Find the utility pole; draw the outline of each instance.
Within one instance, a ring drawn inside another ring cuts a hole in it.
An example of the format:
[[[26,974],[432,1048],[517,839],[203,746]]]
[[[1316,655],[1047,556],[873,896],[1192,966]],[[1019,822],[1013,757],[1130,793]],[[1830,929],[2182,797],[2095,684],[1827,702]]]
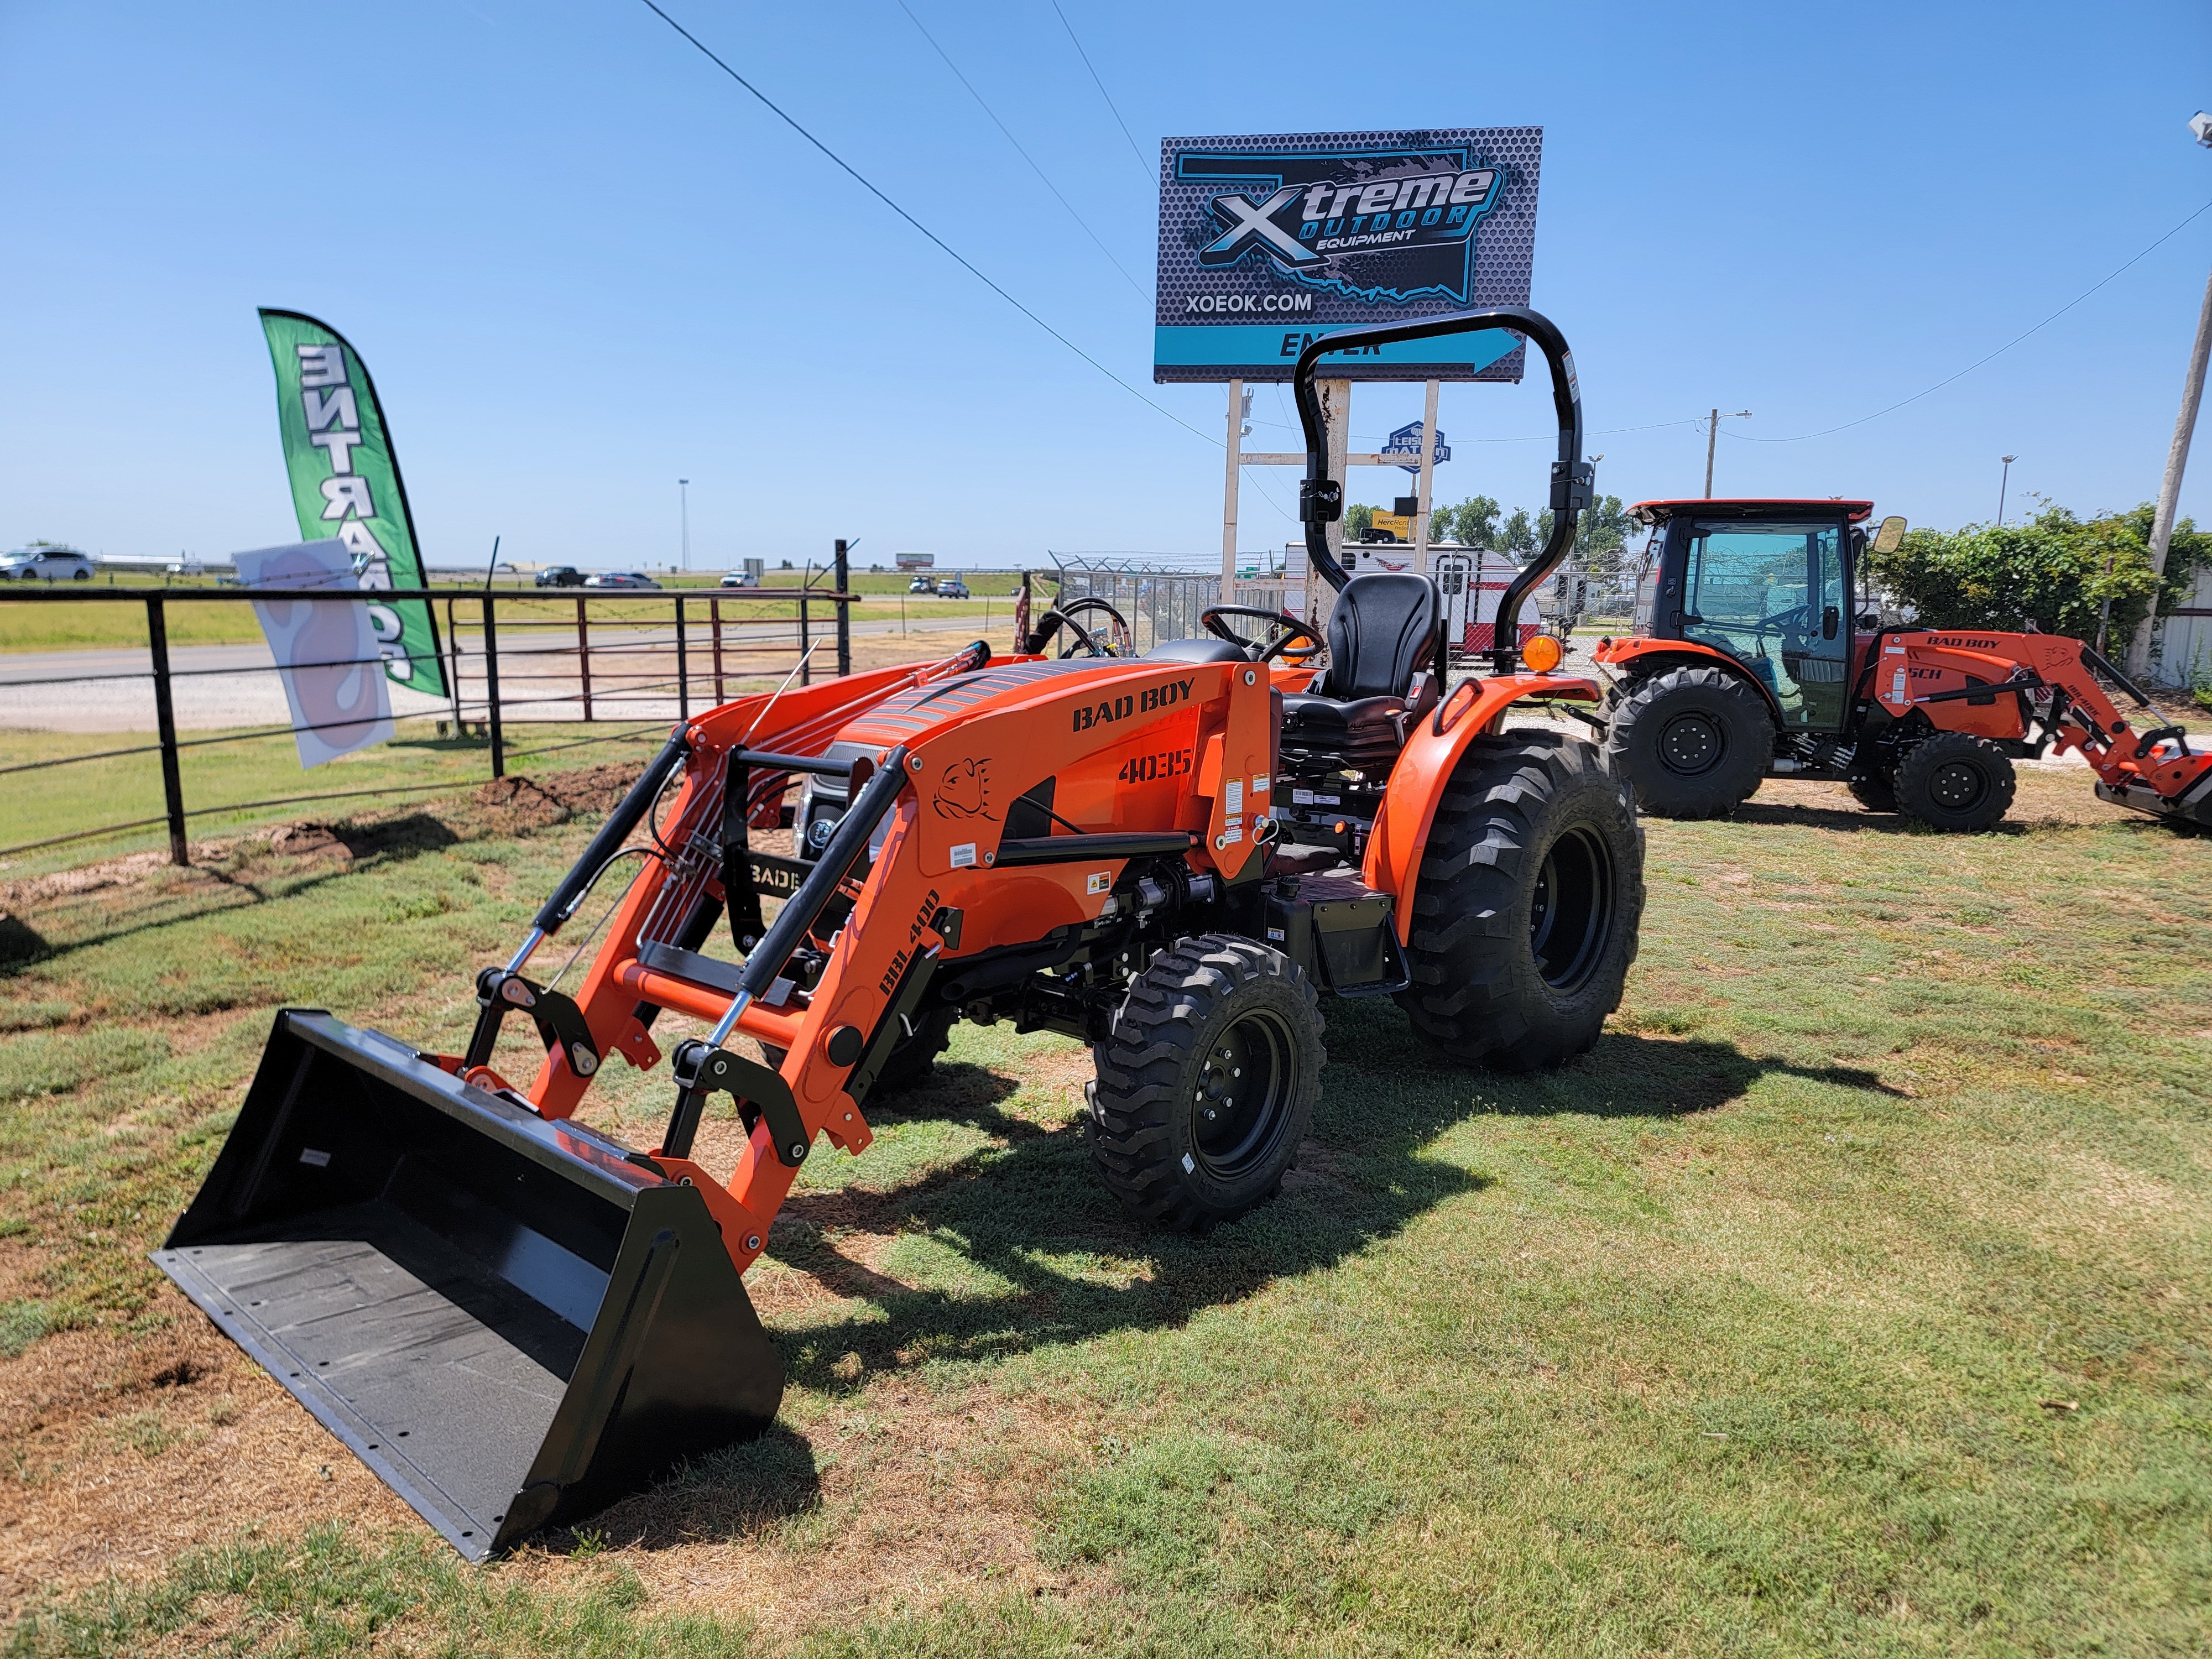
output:
[[[1996,523],[1997,527],[2002,527],[2004,522],[2006,494],[2008,483],[2008,474],[2009,465],[2019,458],[2015,455],[2009,454],[2001,457],[2003,470],[2001,475],[2000,499]]]
[[[2154,519],[2148,551],[2153,577],[2162,581],[2178,510],[2178,498],[2206,379],[2208,356],[2212,356],[2212,277],[2208,277],[2175,429],[2171,443]],[[2154,586],[2146,613],[2136,629],[2125,665],[2129,675],[2140,680],[2148,676],[2157,613],[2157,590]],[[2212,115],[2200,110],[2188,125],[2199,144],[2212,149]]]
[[[690,568],[688,527],[688,479],[679,478],[679,484],[682,530],[682,569],[688,574]]]
[[[1750,410],[1735,411],[1725,416],[1716,408],[1711,411],[1708,426],[1708,451],[1704,493],[1705,498],[1711,499],[1713,492],[1713,479],[1718,420],[1722,418],[1747,418],[1751,414]]]

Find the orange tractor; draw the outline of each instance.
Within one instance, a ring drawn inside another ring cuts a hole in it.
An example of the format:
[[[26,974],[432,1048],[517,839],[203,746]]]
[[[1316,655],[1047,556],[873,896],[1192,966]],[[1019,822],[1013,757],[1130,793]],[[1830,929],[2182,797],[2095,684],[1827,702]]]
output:
[[[1488,326],[1516,329],[1550,362],[1559,431],[1553,537],[1526,589],[1565,554],[1589,489],[1571,361],[1556,328],[1535,313],[1506,309],[1326,337],[1300,358],[1296,387],[1311,457],[1302,501],[1316,568],[1340,590],[1324,637],[1293,616],[1216,610],[1205,637],[1115,656],[1082,623],[1048,614],[1033,650],[998,661],[982,642],[933,667],[888,669],[729,703],[679,726],[553,894],[510,960],[478,975],[479,1019],[465,1054],[435,1054],[312,1010],[283,1011],[234,1131],[155,1261],[462,1553],[476,1558],[601,1506],[689,1457],[763,1431],[778,1409],[785,1370],[743,1284],[817,1143],[863,1153],[875,1091],[927,1066],[955,1018],[1067,1033],[1093,1048],[1086,1127],[1101,1181],[1140,1217],[1199,1231],[1267,1201],[1296,1158],[1322,1089],[1322,997],[1393,996],[1442,1054],[1509,1068],[1552,1065],[1590,1046],[1620,995],[1643,907],[1642,844],[1632,801],[1587,741],[1504,723],[1524,698],[1598,700],[1596,683],[1524,670],[1506,649],[1490,678],[1446,685],[1437,590],[1416,575],[1345,576],[1324,536],[1343,499],[1328,470],[1313,374],[1323,351]],[[657,1145],[630,1148],[574,1116],[595,1075],[614,1058],[646,1068],[663,1059],[663,1015],[698,1024],[668,1048],[672,1107]],[[748,1138],[726,1181],[692,1158],[701,1114],[716,1099],[733,1107]],[[529,966],[618,870],[628,884],[550,979]],[[501,1074],[502,1019],[518,1012],[536,1030],[534,1077]],[[754,832],[787,824],[801,857],[755,850]],[[560,984],[597,937],[573,991]]]
[[[2096,773],[2099,797],[2180,825],[2212,826],[2212,753],[2193,753],[2179,726],[2132,727],[2112,702],[2106,683],[2146,709],[2151,702],[2091,647],[2057,634],[1888,628],[1852,594],[1872,503],[1831,499],[1647,501],[1633,510],[1653,530],[1638,586],[1632,636],[1601,641],[1594,660],[1617,673],[1602,715],[1583,715],[1603,731],[1608,765],[1632,784],[1643,810],[1661,817],[1698,818],[1731,811],[1770,775],[1842,780],[1868,808],[1900,811],[1941,830],[1984,830],[2002,818],[2016,791],[2014,759],[2079,750]],[[1905,522],[1892,516],[1875,532],[1879,550],[1893,549]]]

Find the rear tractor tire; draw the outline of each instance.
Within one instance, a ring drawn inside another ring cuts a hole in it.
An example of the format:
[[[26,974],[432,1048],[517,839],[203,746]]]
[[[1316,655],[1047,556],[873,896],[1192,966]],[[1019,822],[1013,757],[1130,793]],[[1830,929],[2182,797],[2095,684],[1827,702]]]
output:
[[[1938,732],[1912,744],[1895,768],[1894,784],[1899,810],[1935,829],[1948,832],[1973,833],[1989,830],[2003,818],[2016,793],[2016,775],[2010,758],[1993,743],[1964,732]]]
[[[1607,764],[1633,787],[1640,810],[1662,817],[1694,819],[1725,815],[1755,792],[1771,768],[1775,740],[1774,723],[1759,693],[1739,676],[1715,667],[1683,667],[1653,675],[1628,687],[1612,713],[1605,744]]]
[[[1088,1133],[1095,1164],[1108,1187],[1133,1213],[1177,1230],[1199,1233],[1244,1213],[1276,1194],[1309,1129],[1326,1058],[1316,991],[1301,969],[1285,955],[1244,937],[1210,933],[1188,939],[1159,954],[1134,981],[1106,1040],[1094,1048],[1097,1078],[1088,1090]]]
[[[1521,731],[1474,738],[1446,787],[1429,832],[1413,900],[1409,963],[1413,984],[1396,999],[1424,1039],[1454,1060],[1516,1073],[1557,1065],[1590,1048],[1621,997],[1644,906],[1644,838],[1627,783],[1607,769],[1595,744],[1561,734]]]

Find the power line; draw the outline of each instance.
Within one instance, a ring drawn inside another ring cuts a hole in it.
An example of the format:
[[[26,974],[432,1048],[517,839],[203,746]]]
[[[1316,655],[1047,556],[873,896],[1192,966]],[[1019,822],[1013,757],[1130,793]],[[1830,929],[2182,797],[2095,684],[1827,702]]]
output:
[[[1145,405],[1201,439],[1219,446],[1223,441],[1200,430],[1151,399],[1042,318],[928,228],[766,95],[652,0],[640,0],[642,4],[878,200],[1041,329]]]
[[[1817,432],[1783,438],[1754,437],[1730,431],[1723,434],[1738,441],[1768,443],[1790,443],[1822,437],[1870,422],[1923,398],[1966,375],[2031,337],[2120,276],[2212,208],[2212,202],[2207,202],[2118,268],[2022,333],[1962,369],[1918,392],[1863,417]]]
[[[1140,298],[1151,298],[1093,230],[993,109],[904,0],[897,0],[902,10],[1020,155]]]
[[[1146,162],[1144,153],[1134,139],[1121,113],[1080,42],[1057,0],[1052,0],[1054,9],[1122,132],[1149,185],[1157,181],[1152,165]]]

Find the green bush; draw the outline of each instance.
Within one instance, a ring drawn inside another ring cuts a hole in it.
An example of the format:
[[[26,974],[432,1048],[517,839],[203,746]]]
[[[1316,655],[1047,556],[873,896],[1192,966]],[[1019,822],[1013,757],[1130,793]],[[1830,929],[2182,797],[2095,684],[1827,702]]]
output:
[[[2049,505],[2026,524],[1909,532],[1895,552],[1868,555],[1868,565],[1878,582],[1916,608],[1923,625],[1937,628],[2016,630],[2031,623],[2039,629],[2094,641],[2099,632],[2100,608],[2108,601],[2107,641],[2124,641],[2143,616],[2154,588],[2160,588],[2160,610],[2185,603],[2197,567],[2212,564],[2212,537],[2184,519],[2173,532],[2163,585],[2151,575],[2148,548],[2153,507],[2147,503],[2128,512],[2083,520],[2065,508]]]

